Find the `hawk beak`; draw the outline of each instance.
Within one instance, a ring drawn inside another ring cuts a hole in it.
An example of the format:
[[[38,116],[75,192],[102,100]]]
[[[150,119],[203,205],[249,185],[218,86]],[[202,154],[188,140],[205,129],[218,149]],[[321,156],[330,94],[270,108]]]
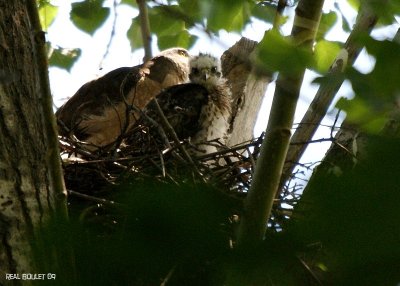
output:
[[[209,73],[207,72],[209,71],[203,71],[202,75],[202,79],[205,81],[207,81],[210,77]]]

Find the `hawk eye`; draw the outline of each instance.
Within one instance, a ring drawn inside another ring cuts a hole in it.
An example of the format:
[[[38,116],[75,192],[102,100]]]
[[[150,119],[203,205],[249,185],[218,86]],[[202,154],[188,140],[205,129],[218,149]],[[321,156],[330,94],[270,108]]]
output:
[[[211,68],[211,72],[213,73],[217,73],[217,68],[215,66]]]
[[[192,68],[192,74],[198,75],[199,73],[199,69],[197,68]]]
[[[178,53],[183,56],[188,56],[187,52],[183,50],[179,50],[179,52]]]

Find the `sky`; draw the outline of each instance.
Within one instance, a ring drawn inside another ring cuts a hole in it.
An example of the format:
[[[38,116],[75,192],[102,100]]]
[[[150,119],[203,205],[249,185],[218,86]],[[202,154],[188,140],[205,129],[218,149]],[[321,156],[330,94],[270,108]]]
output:
[[[82,48],[82,54],[79,60],[75,63],[70,72],[54,67],[50,68],[49,73],[55,108],[60,106],[80,88],[84,83],[97,78],[116,68],[124,66],[133,66],[141,63],[144,54],[142,50],[132,53],[126,33],[131,23],[131,19],[139,13],[128,5],[118,5],[116,12],[116,27],[108,55],[103,60],[112,29],[113,15],[92,37],[76,28],[69,19],[69,13],[71,6],[71,1],[65,0],[59,0],[52,2],[59,7],[59,14],[47,32],[47,38],[52,44],[67,48]],[[219,32],[219,40],[212,39],[200,31],[194,31],[200,38],[190,52],[196,55],[199,51],[210,53],[218,57],[243,36],[259,42],[264,35],[264,31],[270,28],[269,24],[257,20],[248,25],[241,35],[223,31]],[[312,81],[317,75],[311,72],[307,72],[305,78],[295,116],[295,123],[300,122],[318,88]],[[254,130],[255,137],[259,135],[265,128],[273,96],[275,85],[273,82],[269,84],[265,98],[261,107],[258,120]],[[313,144],[307,151],[304,157],[306,161],[316,161],[321,159],[329,146],[329,142]],[[364,52],[356,62],[356,67],[365,72],[372,69],[374,63],[373,59]],[[341,19],[328,34],[327,39],[345,41],[348,35],[341,30]],[[344,0],[338,0],[347,20],[351,23],[355,22],[356,12],[348,6]],[[342,96],[351,97],[352,93],[351,86],[345,82],[338,93],[337,98]],[[322,124],[332,126],[337,111],[332,107]],[[314,138],[329,138],[331,129],[327,127],[322,127]],[[334,9],[334,1],[326,1],[324,8],[325,13]],[[282,29],[284,34],[290,34],[291,24],[289,21]],[[113,0],[107,0],[105,6],[112,8]],[[156,42],[153,40],[153,54],[157,52]],[[384,31],[383,36],[387,33],[391,35],[392,31]]]

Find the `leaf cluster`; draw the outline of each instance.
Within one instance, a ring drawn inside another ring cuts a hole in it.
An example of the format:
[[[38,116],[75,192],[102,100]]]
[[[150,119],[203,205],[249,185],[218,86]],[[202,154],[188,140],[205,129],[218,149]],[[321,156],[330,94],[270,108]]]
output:
[[[400,191],[398,185],[399,140],[374,135],[367,147],[367,158],[355,167],[339,175],[331,173],[321,174],[312,179],[299,204],[295,209],[293,219],[287,229],[296,241],[302,241],[306,251],[304,256],[313,264],[315,269],[324,274],[329,281],[328,285],[394,285],[399,281],[400,251],[398,245],[400,234],[400,229],[397,225],[400,218],[397,205],[400,198]]]
[[[337,106],[347,112],[348,118],[351,122],[355,123],[361,127],[364,131],[375,133],[380,132],[390,116],[390,114],[397,104],[400,87],[398,80],[398,68],[400,64],[400,57],[397,51],[400,49],[399,43],[395,41],[385,40],[380,41],[370,38],[363,38],[359,40],[365,45],[367,51],[375,60],[374,68],[370,72],[366,73],[361,72],[353,68],[349,69],[346,74],[347,79],[351,82],[355,96],[352,100],[344,99],[338,102]]]

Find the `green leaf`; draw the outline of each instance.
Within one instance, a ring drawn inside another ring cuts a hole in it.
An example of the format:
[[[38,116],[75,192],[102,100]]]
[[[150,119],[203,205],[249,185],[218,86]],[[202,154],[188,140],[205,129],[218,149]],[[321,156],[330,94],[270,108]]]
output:
[[[120,4],[124,4],[130,6],[134,8],[137,8],[137,4],[136,0],[121,0]]]
[[[186,17],[185,23],[186,22],[187,27],[192,27],[195,22],[202,24],[203,24],[202,19],[202,15],[199,13],[200,9],[200,2],[195,0],[179,0],[178,3],[181,11],[185,13]]]
[[[389,106],[384,107],[379,104],[374,104],[366,99],[359,96],[357,96],[350,100],[342,98],[337,102],[336,107],[346,112],[346,120],[351,123],[356,125],[364,132],[371,134],[379,134],[382,130],[387,121],[387,117],[386,115],[390,110]]]
[[[54,20],[58,13],[58,7],[50,4],[51,3],[46,3],[42,5],[39,5],[39,11],[38,9],[39,15],[39,17],[42,29],[46,31],[47,31],[49,26],[54,22]]]
[[[51,49],[51,54],[49,60],[49,65],[57,67],[70,71],[73,65],[81,55],[81,50],[79,49],[70,49],[60,48],[61,47],[57,48]]]
[[[180,7],[176,5],[172,5],[168,6],[157,6],[152,8],[149,12],[149,19],[152,32],[157,36],[159,49],[164,50],[164,49],[177,46],[185,48],[190,48],[196,41],[197,37],[193,36],[187,31],[186,26],[185,17],[182,12]]]
[[[360,0],[347,0],[348,4],[355,10],[358,11],[360,6]]]
[[[311,51],[305,49],[293,43],[290,38],[285,38],[275,30],[270,30],[265,33],[264,37],[257,47],[255,53],[255,64],[262,70],[268,73],[277,71],[289,75],[294,75],[301,71],[306,67],[311,66],[313,62],[313,57]]]
[[[367,52],[374,57],[376,61],[374,68],[370,73],[366,74],[361,73],[355,70],[350,69],[347,74],[348,78],[351,80],[353,88],[357,95],[359,95],[368,100],[371,104],[376,105],[379,103],[382,105],[390,104],[394,102],[400,92],[400,87],[398,77],[400,62],[400,55],[398,52],[400,49],[400,45],[395,41],[380,41],[367,37],[359,43],[361,44],[365,44]]]
[[[102,7],[104,0],[85,0],[87,1],[76,3],[72,3],[72,8],[70,13],[70,17],[75,26],[88,34],[93,35],[96,30],[102,26],[106,20],[110,13],[110,9],[108,8]]]
[[[255,17],[260,20],[264,21],[268,23],[273,23],[276,15],[276,6],[274,5],[269,5],[261,3],[257,3],[257,4],[253,6],[253,8],[251,12],[252,16]]]
[[[200,1],[200,12],[207,20],[207,28],[211,30],[216,32],[223,29],[229,32],[234,31],[241,31],[244,27],[250,20],[251,12],[252,7],[251,2],[244,0],[240,1],[222,0],[210,0],[206,1]]]
[[[181,31],[183,32],[173,35],[167,35],[159,36],[158,39],[158,46],[160,50],[162,50],[173,47],[181,47],[186,49],[190,49],[193,46],[197,39],[197,37],[190,34],[186,31]]]
[[[378,19],[378,24],[384,26],[393,24],[397,24],[398,22],[395,17],[400,15],[400,5],[399,1],[385,1],[388,3],[382,3],[381,1],[371,0],[364,0],[364,5],[366,6],[377,15]]]
[[[157,36],[161,36],[174,35],[179,33],[185,30],[185,22],[175,16],[179,14],[178,6],[174,5],[175,6],[161,7],[154,7],[149,10],[149,17],[151,32],[156,34]]]
[[[334,12],[332,11],[328,13],[323,13],[321,19],[319,26],[319,28],[316,39],[317,41],[325,38],[325,36],[330,29],[334,26],[338,19],[337,14]]]
[[[216,32],[222,29],[229,31],[241,31],[246,24],[250,21],[251,11],[255,5],[254,1],[244,0],[231,1],[229,0],[181,0],[178,2],[181,9],[187,16],[187,18],[192,19],[192,22],[196,22],[202,25],[206,23],[209,30]]]
[[[292,230],[298,234],[298,241],[303,239],[309,250],[311,245],[320,247],[319,255],[313,255],[311,259],[315,261],[319,258],[329,271],[328,285],[396,285],[400,281],[399,264],[400,250],[399,245],[400,229],[398,225],[400,214],[398,210],[398,203],[400,199],[398,165],[400,161],[400,143],[398,139],[389,139],[375,136],[359,143],[366,145],[365,156],[362,162],[351,168],[338,177],[332,174],[320,174],[311,180],[299,203],[294,210],[298,215],[292,222]],[[343,150],[343,154],[351,160],[351,156]],[[330,165],[335,163],[330,160],[326,163]],[[358,138],[353,138],[355,145]]]
[[[342,23],[342,29],[346,32],[350,33],[352,29],[351,30],[350,24],[347,20],[342,11],[341,12],[341,8],[337,2],[335,2],[334,5],[336,9],[340,12]],[[358,8],[357,9],[358,11]]]
[[[344,16],[343,14],[342,16],[342,28],[345,32],[349,32],[350,33],[352,29],[351,28],[350,24]]]
[[[127,36],[131,46],[132,51],[143,47],[143,39],[142,39],[140,23],[139,17],[136,17],[132,19],[132,23],[130,27],[127,32]]]
[[[315,59],[316,67],[315,65],[315,70],[320,73],[325,73],[327,72],[337,56],[341,49],[341,47],[340,43],[331,41],[321,40],[315,46],[314,51]]]
[[[368,52],[376,58],[375,67],[369,76],[369,83],[373,89],[376,95],[378,94],[391,101],[399,94],[400,90],[399,80],[398,80],[400,61],[400,56],[399,52],[400,48],[400,44],[395,41],[380,41],[370,38],[366,43],[366,48]]]

